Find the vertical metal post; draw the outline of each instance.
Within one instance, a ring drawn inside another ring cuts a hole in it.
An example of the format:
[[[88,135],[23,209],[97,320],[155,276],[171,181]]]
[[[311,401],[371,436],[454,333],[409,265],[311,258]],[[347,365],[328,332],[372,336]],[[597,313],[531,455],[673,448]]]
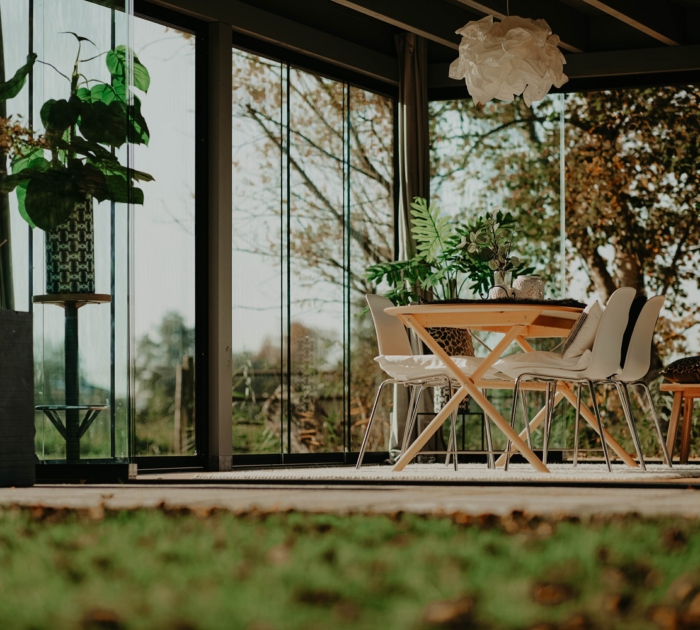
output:
[[[565,120],[566,98],[566,94],[560,94],[561,107],[560,116],[560,296],[563,300],[566,296],[566,249],[565,244],[566,236],[565,219],[566,197],[565,158]]]
[[[34,272],[33,249],[33,231],[30,225],[27,226],[28,236],[28,311],[33,313],[33,276]],[[27,78],[28,100],[28,110],[27,114],[28,128],[33,131],[34,119],[33,111],[34,101],[34,68],[32,67]],[[34,53],[34,0],[29,0],[28,23],[28,54]]]
[[[66,301],[65,306],[65,402],[67,407],[80,405],[79,382],[79,352],[78,329],[78,311],[76,302]],[[80,439],[79,435],[80,423],[79,410],[69,408],[66,412],[66,463],[77,463],[80,459]]]
[[[110,305],[110,385],[109,404],[110,426],[110,457],[115,459],[116,453],[116,348],[116,286],[115,259],[116,253],[115,202],[111,200],[110,205],[110,294],[112,298]],[[114,50],[116,46],[116,21],[115,10],[111,9],[111,49]],[[114,156],[114,148],[111,152]]]
[[[286,409],[287,438],[286,453],[291,453],[292,411],[292,380],[291,375],[294,368],[292,364],[291,339],[292,310],[291,265],[291,213],[292,209],[291,202],[291,66],[286,63],[286,94],[285,105],[286,123],[284,144],[287,157],[285,165],[286,211],[286,232],[283,232],[286,246],[285,256],[286,286],[286,335],[287,339],[286,350],[286,398],[287,402]]]
[[[351,327],[351,292],[350,288],[351,260],[351,243],[350,238],[352,221],[351,208],[351,123],[351,86],[347,83],[343,83],[344,109],[344,119],[343,124],[345,131],[343,138],[344,145],[343,175],[345,218],[343,226],[344,234],[343,242],[344,254],[344,284],[343,333],[345,337],[344,350],[344,387],[345,409],[343,426],[345,461],[348,453],[351,449],[352,431],[351,410],[351,375],[352,340]]]
[[[230,26],[219,22],[209,23],[209,122],[208,189],[209,195],[208,238],[209,328],[209,368],[208,469],[213,470],[230,470],[232,463],[232,408],[231,404],[232,372],[232,172],[231,161],[232,139],[232,31]]]

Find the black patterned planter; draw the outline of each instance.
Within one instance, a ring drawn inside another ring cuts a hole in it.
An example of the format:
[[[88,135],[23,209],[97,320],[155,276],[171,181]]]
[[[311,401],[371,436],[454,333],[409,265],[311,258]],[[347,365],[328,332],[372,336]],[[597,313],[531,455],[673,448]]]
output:
[[[92,197],[87,197],[84,202],[76,204],[73,212],[65,223],[46,233],[46,294],[68,294],[95,293],[94,240],[93,209]]]

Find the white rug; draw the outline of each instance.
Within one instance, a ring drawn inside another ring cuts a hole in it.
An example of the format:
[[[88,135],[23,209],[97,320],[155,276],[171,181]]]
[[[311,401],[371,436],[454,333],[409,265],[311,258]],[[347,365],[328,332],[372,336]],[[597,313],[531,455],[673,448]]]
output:
[[[605,464],[581,464],[574,468],[572,464],[549,464],[550,473],[539,473],[528,464],[511,464],[508,473],[501,468],[490,470],[483,464],[460,464],[458,472],[442,464],[411,464],[401,472],[394,473],[390,466],[363,466],[358,472],[354,467],[334,466],[323,467],[266,469],[196,474],[193,479],[210,480],[227,480],[271,482],[280,481],[319,482],[356,482],[361,485],[366,482],[385,482],[394,483],[409,482],[488,483],[528,482],[601,483],[630,483],[661,482],[695,478],[700,483],[700,465],[675,465],[673,469],[657,464],[648,464],[646,471],[630,468],[622,464],[614,464],[612,473],[608,472]]]

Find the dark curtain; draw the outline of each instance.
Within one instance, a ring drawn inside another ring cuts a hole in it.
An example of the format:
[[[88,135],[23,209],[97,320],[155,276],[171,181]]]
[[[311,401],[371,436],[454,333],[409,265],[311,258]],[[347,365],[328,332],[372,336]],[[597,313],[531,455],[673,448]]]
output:
[[[399,184],[399,259],[411,258],[415,253],[415,244],[410,236],[410,204],[416,196],[429,199],[430,190],[429,120],[427,86],[427,40],[412,33],[402,33],[396,37],[399,68],[398,128],[399,168],[398,178]]]
[[[397,131],[399,156],[398,163],[399,200],[398,215],[399,243],[398,258],[402,260],[412,257],[417,250],[410,233],[410,204],[416,196],[429,199],[430,182],[429,121],[427,86],[427,40],[417,35],[405,32],[396,36],[399,70],[398,127]],[[409,389],[402,386],[394,386],[394,415],[392,419],[389,447],[393,460],[397,457],[400,449],[408,408]],[[425,390],[419,412],[432,412],[432,390]],[[427,443],[423,450],[437,450],[442,441],[436,436]],[[422,344],[412,335],[412,344],[417,355],[422,353]],[[426,416],[419,416],[418,420],[422,429],[421,419]]]

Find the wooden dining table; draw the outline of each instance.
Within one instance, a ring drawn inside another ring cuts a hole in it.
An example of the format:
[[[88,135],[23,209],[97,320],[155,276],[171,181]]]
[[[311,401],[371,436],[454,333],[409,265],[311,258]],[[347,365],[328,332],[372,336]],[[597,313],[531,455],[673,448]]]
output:
[[[514,380],[485,379],[487,372],[513,343],[517,343],[524,352],[534,352],[528,339],[566,337],[582,311],[581,307],[542,302],[534,303],[507,303],[482,301],[451,304],[430,304],[389,307],[384,311],[397,317],[420,338],[430,351],[442,361],[446,369],[460,386],[442,409],[421,433],[394,465],[393,471],[400,472],[413,459],[456,409],[465,397],[470,396],[512,443],[513,452],[519,451],[537,471],[550,472],[525,441],[526,429],[517,434],[481,390],[496,389],[514,389]],[[502,333],[502,337],[471,375],[464,374],[427,330],[440,327],[464,328],[474,331]],[[605,429],[603,438],[614,452],[629,466],[637,467],[636,462]],[[569,385],[560,381],[555,394],[555,405],[565,398],[575,407],[576,395]],[[581,416],[598,432],[595,416],[586,406],[581,405]],[[529,422],[531,431],[537,428],[545,418],[544,407]],[[521,385],[523,389],[544,391],[545,383],[528,382]],[[496,464],[501,466],[506,459],[503,454]]]

